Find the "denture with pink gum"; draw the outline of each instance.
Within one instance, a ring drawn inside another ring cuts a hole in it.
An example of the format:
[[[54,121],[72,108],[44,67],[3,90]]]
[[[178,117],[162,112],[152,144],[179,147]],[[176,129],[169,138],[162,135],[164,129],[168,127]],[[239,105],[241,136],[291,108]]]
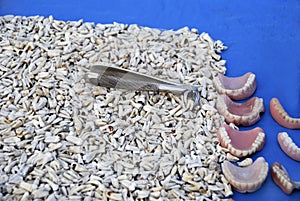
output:
[[[272,98],[270,102],[270,111],[273,118],[277,123],[286,128],[293,129],[300,129],[300,118],[294,118],[292,117],[286,112],[277,98]]]
[[[287,171],[284,167],[284,166],[277,162],[275,162],[271,167],[271,175],[273,180],[286,194],[290,194],[292,193],[294,189],[300,189],[300,182],[294,181],[291,179]]]
[[[300,149],[293,141],[286,132],[280,132],[277,137],[278,141],[279,144],[281,148],[288,156],[297,161],[300,161]]]
[[[234,188],[236,190],[242,193],[251,192],[253,192],[259,189],[262,185],[266,178],[268,174],[268,164],[263,157],[258,157],[254,162],[254,163],[246,167],[240,167],[235,165],[228,161],[224,161],[221,165],[223,173],[226,178],[229,182]]]
[[[225,117],[225,121],[228,123],[234,123],[235,125],[250,126],[254,124],[258,121],[260,120],[260,116],[264,111],[264,107],[263,100],[262,98],[254,97],[243,103],[237,103],[233,101],[226,95],[222,94],[223,95],[219,95],[217,100],[216,107],[219,113]]]
[[[229,97],[234,100],[241,100],[245,99],[249,97],[255,92],[256,88],[256,83],[255,74],[249,72],[239,77],[226,77],[225,75],[221,74],[214,78],[213,83],[216,90],[219,94],[225,94]]]
[[[218,129],[217,134],[218,139],[222,147],[227,148],[230,153],[235,156],[239,157],[243,157],[248,156],[261,150],[265,144],[266,139],[265,134],[263,129],[259,127],[257,127],[253,129],[245,131],[240,131],[229,126],[230,125],[224,124],[223,126]]]

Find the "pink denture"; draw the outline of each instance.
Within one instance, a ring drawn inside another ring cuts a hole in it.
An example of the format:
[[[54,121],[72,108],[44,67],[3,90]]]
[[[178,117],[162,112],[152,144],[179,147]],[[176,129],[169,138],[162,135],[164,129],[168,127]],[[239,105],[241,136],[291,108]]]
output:
[[[281,148],[288,156],[297,161],[300,161],[300,149],[293,141],[286,132],[280,132],[282,133],[278,133],[278,143],[279,143]]]
[[[236,100],[240,100],[245,99],[249,97],[253,94],[256,89],[256,83],[255,74],[249,72],[239,77],[227,77],[222,74],[220,74],[216,77],[215,77],[213,82],[214,86],[218,93],[222,94],[226,94],[228,96],[232,99]]]
[[[277,98],[272,98],[270,102],[270,111],[273,118],[277,123],[286,128],[293,129],[300,129],[300,118],[294,118],[292,117],[286,112]]]
[[[244,157],[252,154],[262,149],[265,143],[265,135],[264,130],[259,127],[246,131],[240,131],[232,128],[226,124],[223,125],[223,126],[219,128],[217,133],[218,139],[221,145],[222,146],[228,149],[231,154],[238,157]]]
[[[300,181],[295,181],[291,179],[287,171],[283,165],[277,162],[275,162],[271,167],[271,175],[273,180],[286,194],[290,194],[296,189],[300,190]]]
[[[216,106],[220,114],[224,116],[227,123],[235,123],[233,124],[238,125],[249,126],[255,124],[260,118],[261,113],[265,112],[264,111],[263,99],[256,97],[254,97],[243,103],[237,103],[231,100],[228,96],[224,95],[219,95]]]
[[[233,164],[228,161],[224,161],[221,165],[223,173],[226,178],[229,182],[235,189],[236,190],[242,193],[251,192],[253,192],[259,189],[262,185],[266,178],[268,174],[268,164],[264,159],[263,157],[258,157],[254,163],[246,167],[239,167]]]

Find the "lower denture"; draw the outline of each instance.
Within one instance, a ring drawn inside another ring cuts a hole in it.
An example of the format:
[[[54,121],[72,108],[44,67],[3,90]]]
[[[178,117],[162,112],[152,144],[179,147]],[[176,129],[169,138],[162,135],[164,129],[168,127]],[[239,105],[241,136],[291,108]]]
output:
[[[228,161],[224,161],[221,166],[224,175],[229,182],[235,189],[236,190],[242,193],[251,192],[253,192],[259,189],[262,185],[266,178],[268,174],[268,164],[264,159],[263,157],[258,157],[254,163],[246,167],[239,167],[233,164]]]
[[[236,125],[249,126],[254,124],[258,121],[259,121],[261,113],[265,112],[264,111],[263,99],[256,97],[254,97],[243,103],[237,103],[231,100],[228,96],[223,94],[224,95],[219,95],[216,106],[220,114],[224,116],[227,123],[233,123]]]
[[[262,149],[265,143],[265,134],[263,130],[259,127],[246,131],[241,131],[231,128],[229,125],[225,124],[223,126],[218,129],[217,133],[218,139],[221,145],[222,146],[228,149],[229,152],[233,155],[239,157],[244,157],[252,154]]]
[[[270,102],[270,111],[273,118],[278,124],[286,128],[293,129],[300,129],[300,118],[294,118],[292,117],[286,112],[277,98],[272,98]]]
[[[297,161],[300,161],[300,149],[293,141],[286,132],[280,132],[282,133],[278,133],[278,142],[281,148],[288,156]]]

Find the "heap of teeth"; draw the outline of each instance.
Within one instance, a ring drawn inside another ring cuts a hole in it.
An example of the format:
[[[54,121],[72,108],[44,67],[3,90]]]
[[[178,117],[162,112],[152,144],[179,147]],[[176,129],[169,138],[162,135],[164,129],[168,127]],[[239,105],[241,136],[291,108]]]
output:
[[[0,173],[0,200],[129,200],[218,200],[232,195],[231,187],[221,170],[221,164],[227,157],[227,151],[218,144],[216,131],[224,122],[223,116],[218,113],[215,106],[217,96],[212,80],[220,73],[225,74],[225,63],[218,54],[225,48],[220,41],[213,41],[207,33],[198,34],[197,29],[161,30],[117,23],[104,25],[77,21],[63,21],[41,16],[26,17],[9,15],[0,17]],[[117,67],[159,78],[165,80],[199,87],[200,103],[194,107],[194,101],[184,95],[162,92],[133,91],[102,87],[86,82],[85,76],[96,63]]]

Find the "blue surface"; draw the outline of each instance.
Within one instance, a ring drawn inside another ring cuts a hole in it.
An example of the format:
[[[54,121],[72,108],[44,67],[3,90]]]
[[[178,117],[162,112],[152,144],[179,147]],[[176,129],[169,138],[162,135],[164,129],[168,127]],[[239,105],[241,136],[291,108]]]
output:
[[[2,0],[0,4],[0,15],[10,14],[27,16],[36,15],[48,16],[53,15],[55,19],[92,21],[98,23],[108,23],[117,22],[129,24],[135,23],[144,26],[165,29],[176,29],[186,26],[197,29],[201,32],[208,32],[213,38],[221,40],[230,48],[221,55],[227,62],[227,76],[238,76],[250,71],[254,72],[257,76],[257,89],[255,96],[264,97],[266,111],[261,120],[254,126],[260,126],[266,131],[267,141],[264,149],[252,157],[264,156],[271,166],[273,162],[278,161],[284,165],[293,179],[300,181],[300,163],[289,158],[281,151],[277,141],[277,132],[282,131],[287,131],[297,144],[300,145],[300,131],[293,131],[283,128],[274,122],[269,111],[269,102],[272,97],[278,97],[281,102],[291,116],[300,117],[300,4],[300,0],[276,1],[262,1],[258,0],[246,1],[234,0],[230,1],[222,0],[199,1],[151,0],[142,1],[138,0],[112,0],[106,1],[52,0],[45,1],[37,0],[24,0],[20,1]],[[281,200],[296,201],[300,200],[300,191],[296,192],[289,196],[284,194],[273,182],[269,175],[263,187],[255,193],[243,194],[235,192],[233,199],[238,200]]]

